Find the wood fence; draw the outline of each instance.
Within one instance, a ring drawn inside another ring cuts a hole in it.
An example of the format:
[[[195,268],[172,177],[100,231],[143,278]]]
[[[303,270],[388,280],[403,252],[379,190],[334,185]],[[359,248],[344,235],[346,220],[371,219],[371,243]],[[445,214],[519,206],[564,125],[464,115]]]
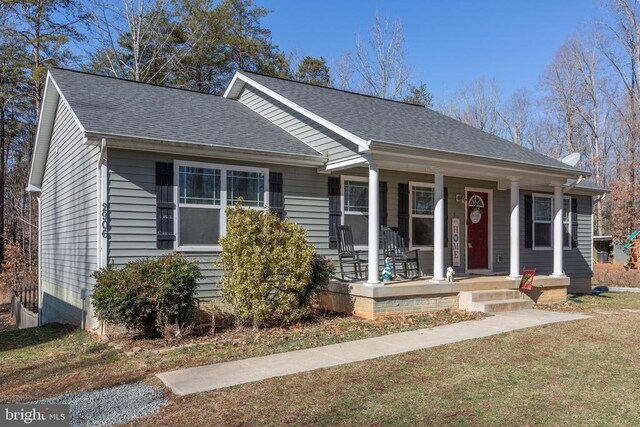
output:
[[[16,326],[20,329],[38,326],[38,285],[17,286],[11,290],[11,314],[15,321]]]

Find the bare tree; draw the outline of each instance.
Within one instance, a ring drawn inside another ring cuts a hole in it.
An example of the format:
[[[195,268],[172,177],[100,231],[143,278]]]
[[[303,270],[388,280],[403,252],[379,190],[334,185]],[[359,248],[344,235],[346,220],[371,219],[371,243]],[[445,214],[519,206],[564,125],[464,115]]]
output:
[[[579,122],[578,111],[580,78],[575,58],[571,49],[571,40],[560,48],[553,61],[547,68],[540,82],[540,86],[544,94],[542,104],[557,125],[557,136],[558,142],[563,144],[568,152],[576,152],[582,149],[579,139]]]
[[[356,49],[354,61],[354,69],[360,80],[360,90],[368,94],[379,96],[384,98],[399,99],[404,95],[410,75],[406,60],[404,45],[404,30],[401,22],[397,20],[392,20],[388,17],[383,18],[376,13],[373,26],[368,30],[368,38],[363,41],[360,35],[356,35]]]
[[[502,109],[498,114],[505,128],[504,135],[513,142],[519,145],[525,145],[532,148],[532,144],[529,139],[529,135],[533,113],[531,106],[532,105],[530,93],[526,88],[517,88]]]
[[[174,18],[169,0],[120,0],[120,3],[107,0],[92,0],[93,6],[90,14],[92,25],[98,44],[98,49],[93,58],[93,67],[107,71],[113,75],[139,81],[163,83],[187,54],[201,35],[198,29],[186,32]]]
[[[348,90],[353,89],[353,82],[354,70],[352,52],[347,51],[335,60],[331,68],[333,76],[332,79],[338,89]]]
[[[488,81],[484,78],[480,78],[472,83],[464,86],[459,90],[447,101],[441,103],[440,110],[444,113],[465,123],[487,132],[498,135],[498,125],[500,98],[499,89],[494,79]]]
[[[620,130],[618,137],[621,142],[617,165],[618,179],[614,186],[612,197],[615,204],[613,214],[616,218],[613,231],[617,238],[621,238],[638,227],[640,220],[640,201],[638,197],[640,190],[638,182],[638,150],[640,146],[640,90],[638,86],[640,81],[640,2],[636,0],[609,0],[613,16],[613,21],[601,23],[602,35],[600,42],[600,51],[607,61],[622,87],[620,96],[612,97],[612,104],[616,111]]]
[[[609,156],[613,139],[609,134],[611,122],[611,94],[615,92],[605,75],[601,56],[594,44],[587,37],[586,43],[574,39],[570,45],[570,50],[574,58],[579,79],[580,96],[577,105],[577,112],[584,128],[584,144],[587,163],[593,174],[593,180],[598,184],[607,186],[606,167],[609,162]],[[595,206],[595,229],[600,236],[603,232],[603,217],[602,200],[597,200]]]

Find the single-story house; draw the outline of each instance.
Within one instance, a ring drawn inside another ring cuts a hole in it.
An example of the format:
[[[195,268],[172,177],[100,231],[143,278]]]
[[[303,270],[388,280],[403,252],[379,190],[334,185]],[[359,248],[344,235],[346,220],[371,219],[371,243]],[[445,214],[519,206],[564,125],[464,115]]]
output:
[[[225,208],[243,196],[245,205],[259,210],[266,206],[305,227],[309,240],[323,256],[336,257],[336,225],[351,224],[355,244],[368,252],[367,280],[349,286],[346,292],[375,304],[387,304],[395,288],[380,282],[380,225],[396,227],[411,249],[417,249],[424,281],[415,281],[397,297],[418,305],[429,296],[438,296],[429,307],[454,305],[461,285],[445,284],[445,269],[451,265],[459,276],[492,277],[493,286],[517,280],[524,268],[536,269],[536,275],[556,280],[554,286],[589,291],[592,273],[592,200],[604,190],[583,180],[590,173],[479,130],[425,107],[243,71],[235,73],[223,97],[61,69],[49,70],[29,178],[29,191],[39,192],[40,214],[40,321],[96,325],[90,306],[94,270],[113,262],[118,267],[132,260],[179,251],[200,262],[205,276],[198,293],[201,298],[219,297],[219,273],[214,264],[219,249],[218,239],[225,234]]]

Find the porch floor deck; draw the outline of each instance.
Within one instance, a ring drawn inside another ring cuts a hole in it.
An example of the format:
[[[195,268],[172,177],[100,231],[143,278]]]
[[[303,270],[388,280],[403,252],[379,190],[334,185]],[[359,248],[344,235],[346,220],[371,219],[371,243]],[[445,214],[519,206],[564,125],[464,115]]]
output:
[[[403,279],[380,283],[379,285],[370,286],[363,282],[348,283],[337,281],[330,282],[330,291],[341,292],[356,296],[364,296],[372,298],[381,298],[404,297],[420,295],[457,294],[462,291],[472,291],[506,289],[518,289],[520,281],[513,279],[507,278],[507,273],[492,275],[457,275],[453,282],[432,283],[430,275],[415,279]],[[558,278],[545,275],[536,275],[533,284],[535,288],[569,287],[569,277]]]
[[[414,315],[444,309],[459,308],[459,296],[461,292],[513,289],[519,289],[520,280],[506,278],[506,274],[492,276],[458,275],[453,282],[432,283],[429,276],[412,280],[400,280],[382,283],[372,286],[364,282],[346,283],[335,280],[329,283],[328,289],[320,299],[320,305],[328,310],[352,314],[373,320],[387,316],[406,315]],[[542,275],[534,277],[533,289],[520,291],[535,303],[541,305],[565,301],[570,280],[566,277],[559,278]]]

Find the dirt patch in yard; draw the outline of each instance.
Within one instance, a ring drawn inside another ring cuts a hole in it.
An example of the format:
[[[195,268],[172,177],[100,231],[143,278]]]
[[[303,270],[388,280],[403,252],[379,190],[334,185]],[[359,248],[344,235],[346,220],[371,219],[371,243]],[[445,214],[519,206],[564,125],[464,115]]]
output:
[[[347,315],[327,312],[318,312],[304,321],[289,326],[258,329],[245,326],[227,327],[213,334],[195,335],[184,339],[177,343],[170,343],[160,339],[153,339],[132,335],[121,330],[111,329],[108,335],[108,345],[128,353],[146,351],[161,353],[177,350],[184,350],[194,346],[207,345],[219,349],[230,347],[239,349],[243,352],[256,352],[255,346],[270,346],[278,341],[283,348],[298,349],[301,345],[305,348],[398,332],[422,328],[429,328],[463,321],[480,319],[486,316],[480,313],[471,313],[459,310],[444,310],[417,316],[391,317],[376,321],[367,320]]]

